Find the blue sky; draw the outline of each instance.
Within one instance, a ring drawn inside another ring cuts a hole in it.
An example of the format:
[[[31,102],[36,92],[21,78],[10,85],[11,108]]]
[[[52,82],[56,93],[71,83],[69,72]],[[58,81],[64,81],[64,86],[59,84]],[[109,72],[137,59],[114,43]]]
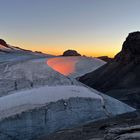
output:
[[[121,48],[122,43],[128,34],[130,32],[140,30],[140,17],[139,19],[140,12],[139,8],[140,4],[140,0],[0,0],[0,26],[1,38],[5,39],[9,44],[20,46],[26,49],[39,50],[49,53],[58,54],[62,53],[65,49],[75,49],[84,54],[91,56],[107,55],[112,56],[118,52]]]

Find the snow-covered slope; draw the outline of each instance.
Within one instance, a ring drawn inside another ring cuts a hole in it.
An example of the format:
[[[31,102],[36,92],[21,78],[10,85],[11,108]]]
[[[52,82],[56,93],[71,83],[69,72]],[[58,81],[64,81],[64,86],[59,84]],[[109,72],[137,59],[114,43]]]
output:
[[[0,74],[1,72],[0,79],[0,96],[2,96],[14,91],[24,89],[36,87],[46,85],[70,85],[77,84],[79,83],[75,80],[71,78],[73,77],[77,77],[95,69],[96,69],[105,63],[101,60],[91,58],[83,57],[77,57],[49,58],[45,58],[35,59],[25,56],[25,58],[21,57],[22,58],[15,57],[11,60],[5,63],[0,64]],[[73,73],[69,73],[70,77],[66,77],[63,75],[55,71],[50,67],[50,62],[53,66],[52,67],[58,68],[64,72],[68,72],[73,69]]]
[[[0,119],[4,117],[10,116],[16,114],[18,114],[24,111],[42,106],[46,104],[46,103],[55,102],[62,99],[67,99],[76,97],[89,98],[97,99],[102,100],[101,96],[98,95],[94,93],[91,93],[91,91],[84,87],[76,86],[54,86],[48,87],[50,86],[44,86],[46,87],[35,88],[31,90],[23,91],[13,94],[6,96],[0,98]]]
[[[55,70],[61,73],[61,74],[75,78],[83,75],[90,72],[95,70],[105,64],[106,62],[103,61],[99,59],[95,58],[85,57],[79,56],[75,56],[73,57],[62,57],[50,58],[47,62],[47,64]]]
[[[11,61],[10,62],[16,61],[14,62],[32,59],[35,59],[45,57],[53,57],[52,55],[46,54],[39,52],[34,52],[30,50],[26,50],[19,47],[14,46],[7,44],[4,40],[0,39],[0,63],[7,62]]]
[[[0,45],[0,51],[4,51],[6,53],[7,52],[8,53],[16,51],[25,51],[25,50],[18,47],[12,46],[8,44],[2,45],[1,43]],[[31,52],[31,51],[30,50],[30,52]]]
[[[17,52],[26,52],[24,51],[28,52],[32,52],[31,51],[22,49],[22,48],[17,47],[7,44],[4,40],[0,39],[0,53],[1,51],[6,53]]]
[[[18,63],[8,63],[0,64],[0,96],[3,96],[11,93],[18,90],[32,88],[47,85],[54,85],[52,86],[59,85],[67,85],[78,84],[78,82],[76,80],[66,77],[55,71],[47,65],[46,60],[47,62],[47,58],[43,58],[41,59],[37,59],[25,61],[15,61]]]
[[[49,134],[54,131],[79,125],[84,123],[114,116],[115,115],[124,113],[134,111],[134,109],[124,104],[119,101],[114,99],[107,96],[102,96],[102,94],[82,86],[46,86],[42,87],[18,92],[14,94],[8,95],[0,98],[0,129],[1,131],[0,136],[1,140],[8,139],[9,136],[13,139],[27,140],[36,139],[41,136]]]
[[[6,96],[0,98],[0,119],[4,117],[10,116],[13,115],[18,114],[24,111],[29,111],[27,110],[31,109],[46,105],[46,103],[55,102],[56,102],[63,99],[66,100],[70,98],[74,98],[78,97],[83,98],[90,98],[96,100],[100,100],[100,102],[101,106],[105,106],[108,105],[104,103],[104,97],[100,94],[98,94],[95,90],[94,92],[87,88],[82,86],[77,86],[73,85],[75,86],[47,86],[38,88],[34,88],[34,89],[17,92],[17,93]],[[106,96],[108,101],[113,104],[109,107],[114,109],[110,110],[107,111],[111,112],[109,113],[114,115],[123,113],[128,111],[132,111],[133,109],[130,107],[112,98]],[[115,109],[116,105],[117,105],[120,107]]]

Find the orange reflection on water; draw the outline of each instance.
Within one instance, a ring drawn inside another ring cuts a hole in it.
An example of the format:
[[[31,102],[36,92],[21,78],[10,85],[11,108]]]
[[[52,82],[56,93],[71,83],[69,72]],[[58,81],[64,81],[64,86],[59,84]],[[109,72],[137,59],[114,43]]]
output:
[[[50,58],[47,62],[48,65],[56,71],[57,71],[62,74],[66,76],[67,76],[75,72],[75,68],[77,61],[78,63],[79,57],[58,57],[56,58]]]

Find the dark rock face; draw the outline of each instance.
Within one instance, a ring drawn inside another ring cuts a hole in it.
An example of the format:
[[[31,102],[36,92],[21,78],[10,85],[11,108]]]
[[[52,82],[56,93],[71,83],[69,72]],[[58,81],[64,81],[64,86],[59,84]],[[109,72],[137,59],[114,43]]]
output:
[[[6,47],[8,47],[7,43],[2,39],[0,39],[0,45],[2,45]]]
[[[140,32],[133,32],[135,33],[130,33],[123,44],[121,52],[117,54],[113,60],[95,71],[94,71],[79,78],[79,80],[87,85],[92,87],[107,94],[120,100],[136,108],[140,108]]]
[[[140,32],[132,32],[134,33],[130,33],[126,39],[126,40],[123,44],[122,51],[115,56],[115,60],[119,62],[124,62],[129,63],[131,61],[140,62]]]
[[[81,56],[77,51],[73,50],[68,50],[64,52],[63,55],[64,56]]]

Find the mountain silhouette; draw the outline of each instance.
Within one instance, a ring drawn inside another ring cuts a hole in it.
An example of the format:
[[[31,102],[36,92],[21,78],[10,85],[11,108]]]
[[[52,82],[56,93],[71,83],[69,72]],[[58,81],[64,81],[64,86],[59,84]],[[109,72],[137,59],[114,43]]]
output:
[[[122,101],[134,107],[139,108],[140,108],[140,32],[134,32],[129,34],[122,46],[122,50],[115,56],[113,60],[108,63],[100,68],[79,78],[79,80],[87,85],[105,93]]]

